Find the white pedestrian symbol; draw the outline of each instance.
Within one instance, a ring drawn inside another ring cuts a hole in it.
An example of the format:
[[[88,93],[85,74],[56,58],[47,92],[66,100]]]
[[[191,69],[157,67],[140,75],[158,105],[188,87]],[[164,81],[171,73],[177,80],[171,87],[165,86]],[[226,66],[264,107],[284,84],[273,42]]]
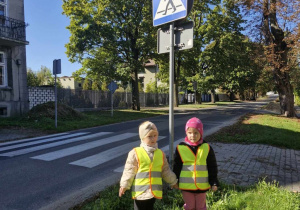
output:
[[[167,16],[176,14],[181,12],[186,11],[185,5],[182,2],[182,0],[160,0],[160,1],[154,15],[154,20],[158,20],[158,19],[167,17]]]
[[[168,9],[170,3],[172,7],[172,8],[169,8],[172,9],[173,8],[173,12],[171,13],[173,13],[176,11],[176,7],[173,2],[173,0],[168,0],[168,2],[166,6],[165,13],[164,11],[163,15],[166,15],[169,9]]]

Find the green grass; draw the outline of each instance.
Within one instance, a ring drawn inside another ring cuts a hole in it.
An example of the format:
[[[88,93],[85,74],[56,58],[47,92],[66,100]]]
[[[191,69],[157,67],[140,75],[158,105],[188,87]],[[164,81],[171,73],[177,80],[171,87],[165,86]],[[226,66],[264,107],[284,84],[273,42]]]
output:
[[[62,132],[92,127],[110,124],[132,120],[152,117],[165,114],[168,114],[168,107],[164,107],[167,109],[155,109],[151,110],[146,108],[144,108],[139,111],[134,111],[130,109],[118,110],[113,110],[113,118],[111,115],[111,110],[91,111],[87,112],[83,112],[82,114],[74,112],[70,107],[62,106],[59,110],[62,115],[58,114],[57,128],[55,128],[54,113],[54,103],[49,103],[39,106],[38,106],[27,115],[23,117],[11,118],[2,118],[0,122],[0,128],[27,128],[39,130],[50,133]],[[217,102],[216,104],[210,103],[205,103],[198,105],[191,104],[185,105],[180,105],[180,107],[189,108],[205,108],[215,106],[222,106],[235,103],[236,102]]]
[[[234,143],[239,143],[254,144],[252,143],[265,144],[292,149],[300,150],[300,119],[292,118],[288,118],[276,115],[265,114],[263,115],[250,115],[245,116],[238,122],[232,126],[227,127],[222,129],[218,132],[204,139],[209,142],[215,141],[219,142]]]
[[[270,210],[295,210],[299,209],[300,203],[300,194],[293,193],[281,188],[275,183],[267,183],[262,181],[255,185],[248,187],[239,187],[222,183],[217,192],[208,191],[207,196],[207,208],[213,210],[233,210],[235,209],[240,210],[245,209],[253,210],[257,209]],[[117,184],[107,188],[93,198],[73,208],[73,210],[101,210],[108,209],[112,210],[129,209],[133,209],[133,201],[131,198],[131,192],[127,191],[123,197],[119,198],[118,195],[119,185]],[[156,210],[182,210],[184,204],[180,190],[170,190],[164,186],[163,199],[161,200],[156,200],[155,207]]]
[[[227,101],[221,102],[223,101],[219,101],[215,103],[208,102],[204,102],[201,104],[189,104],[179,105],[179,108],[208,108],[220,106],[232,105],[237,103],[241,103],[240,101],[226,102]]]
[[[111,115],[111,111],[100,111],[84,112],[81,118],[74,118],[70,117],[68,118],[62,119],[58,116],[57,128],[55,128],[55,122],[53,118],[47,117],[34,117],[12,118],[2,118],[0,122],[0,128],[18,127],[36,129],[44,131],[55,132],[61,132],[86,128],[98,126],[115,123],[138,119],[147,118],[164,114],[168,114],[167,110],[149,110],[145,109],[140,111],[127,110],[113,110],[113,118]]]

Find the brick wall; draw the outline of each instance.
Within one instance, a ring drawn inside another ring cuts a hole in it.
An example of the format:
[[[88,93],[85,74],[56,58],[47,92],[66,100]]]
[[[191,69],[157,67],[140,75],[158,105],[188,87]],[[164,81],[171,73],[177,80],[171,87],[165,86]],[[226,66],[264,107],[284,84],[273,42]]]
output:
[[[54,87],[28,87],[29,95],[29,109],[30,109],[35,106],[39,104],[41,104],[45,103],[49,101],[55,101],[55,92]]]

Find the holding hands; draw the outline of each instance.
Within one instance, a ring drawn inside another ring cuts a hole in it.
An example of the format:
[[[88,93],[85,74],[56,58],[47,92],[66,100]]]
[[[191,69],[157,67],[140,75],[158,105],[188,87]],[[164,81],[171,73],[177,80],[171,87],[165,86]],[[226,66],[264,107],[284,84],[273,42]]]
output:
[[[215,186],[211,186],[213,187],[211,188],[213,192],[217,191],[218,187],[214,185]]]
[[[121,196],[124,195],[124,194],[127,189],[122,187],[120,187],[119,192],[119,197],[123,197]]]

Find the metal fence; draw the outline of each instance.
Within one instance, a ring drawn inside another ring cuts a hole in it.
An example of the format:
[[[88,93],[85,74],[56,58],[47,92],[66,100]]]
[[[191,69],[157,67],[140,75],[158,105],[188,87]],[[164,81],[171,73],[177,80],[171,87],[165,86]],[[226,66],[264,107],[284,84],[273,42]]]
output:
[[[91,90],[85,90],[63,89],[58,89],[57,94],[58,101],[74,108],[107,108],[111,107],[111,92]],[[153,93],[139,93],[140,105],[142,107],[152,107],[157,106],[168,105],[169,101],[169,94]],[[115,92],[113,95],[113,106],[120,108],[126,108],[131,107],[132,103],[132,92]]]
[[[85,110],[86,109],[109,109],[111,106],[111,96],[113,96],[113,108],[131,108],[132,104],[132,92],[116,92],[112,95],[109,91],[84,90],[66,89],[62,89],[58,88],[57,91],[57,96],[58,102],[63,103],[75,109]],[[169,104],[169,93],[139,93],[140,107],[145,107],[168,106]],[[31,87],[28,92],[33,95],[30,100],[31,107],[41,103],[45,103],[48,101],[53,101],[53,97],[49,97],[51,92],[52,96],[54,92],[54,87]],[[194,94],[179,94],[179,104],[195,103],[195,99]],[[203,102],[208,102],[212,100],[210,94],[203,94],[201,98]],[[228,100],[228,96],[225,94],[218,94],[216,97],[218,101]]]

